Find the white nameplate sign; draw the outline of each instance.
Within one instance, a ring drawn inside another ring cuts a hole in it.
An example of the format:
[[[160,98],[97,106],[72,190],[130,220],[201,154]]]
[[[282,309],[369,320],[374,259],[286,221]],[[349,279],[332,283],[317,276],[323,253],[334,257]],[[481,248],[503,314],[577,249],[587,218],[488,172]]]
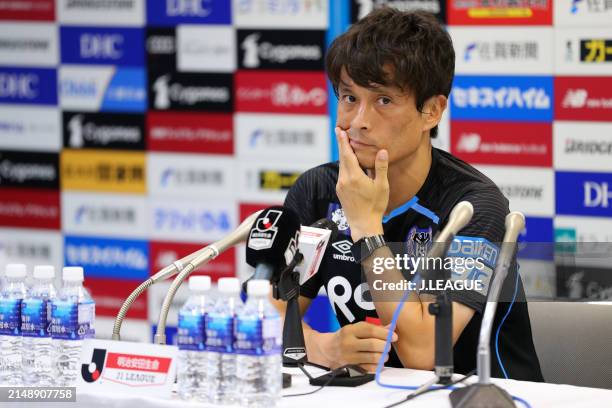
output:
[[[176,359],[178,348],[174,346],[96,339],[87,339],[83,343],[77,386],[83,391],[100,392],[112,391],[132,394],[170,398],[175,378],[176,368]]]

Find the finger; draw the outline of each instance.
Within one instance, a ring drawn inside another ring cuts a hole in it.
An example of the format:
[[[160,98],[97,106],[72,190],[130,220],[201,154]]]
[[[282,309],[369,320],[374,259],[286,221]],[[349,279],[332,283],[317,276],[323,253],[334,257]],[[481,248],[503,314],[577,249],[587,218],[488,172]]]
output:
[[[380,360],[382,353],[368,352],[360,352],[356,353],[352,353],[348,355],[346,359],[349,364],[371,364],[376,365]],[[388,355],[387,358],[388,360]]]
[[[362,321],[356,324],[355,325],[355,333],[354,333],[357,338],[365,339],[370,338],[374,338],[382,340],[386,340],[388,333],[389,328],[387,328]],[[398,339],[397,335],[394,331],[393,336],[391,341],[394,342]]]
[[[375,160],[375,183],[379,184],[382,187],[388,188],[388,180],[387,176],[388,170],[388,151],[384,149],[378,151]]]
[[[347,132],[337,127],[335,129],[338,146],[340,166],[345,168],[348,171],[360,169],[359,164],[357,158],[350,145]]]
[[[361,364],[360,367],[362,367],[366,372],[370,374],[374,374],[376,372],[377,366],[378,365],[372,364]]]
[[[373,352],[382,353],[385,347],[386,341],[384,340],[373,338],[368,338],[366,339],[357,339],[355,345],[357,351],[364,352]]]

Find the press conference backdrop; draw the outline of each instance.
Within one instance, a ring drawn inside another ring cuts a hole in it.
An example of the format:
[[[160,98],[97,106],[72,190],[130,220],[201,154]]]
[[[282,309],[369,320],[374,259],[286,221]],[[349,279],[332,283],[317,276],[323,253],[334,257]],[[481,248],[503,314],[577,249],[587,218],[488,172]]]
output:
[[[612,1],[608,0],[438,0],[141,0],[0,0],[0,264],[17,261],[29,264],[82,265],[97,305],[98,332],[106,334],[122,301],[139,282],[177,258],[225,235],[252,211],[280,202],[301,171],[338,157],[331,130],[335,121],[335,98],[327,84],[323,68],[324,51],[332,39],[373,8],[386,4],[402,9],[422,8],[433,12],[446,25],[455,43],[456,79],[436,145],[473,164],[490,176],[510,200],[511,208],[527,214],[527,230],[521,240],[536,242],[573,241],[612,241]],[[522,271],[527,291],[531,297],[612,298],[612,280],[597,268],[557,269],[551,256],[537,250],[523,256]],[[167,286],[157,285],[133,304],[123,338],[148,340]],[[245,275],[243,247],[226,252],[203,270],[215,277]],[[317,305],[330,322],[318,325],[324,329],[334,323],[325,300]]]

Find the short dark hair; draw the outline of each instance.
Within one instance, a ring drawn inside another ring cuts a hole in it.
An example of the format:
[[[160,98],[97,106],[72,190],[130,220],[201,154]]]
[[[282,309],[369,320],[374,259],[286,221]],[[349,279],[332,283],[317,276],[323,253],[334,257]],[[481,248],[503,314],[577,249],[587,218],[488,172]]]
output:
[[[431,13],[423,11],[403,12],[390,7],[382,7],[376,9],[354,24],[348,30],[333,41],[327,53],[325,63],[327,73],[337,96],[342,68],[344,68],[351,79],[360,86],[369,87],[374,83],[386,86],[395,86],[406,92],[411,92],[414,96],[417,110],[421,112],[424,104],[431,97],[437,95],[449,96],[454,75],[455,61],[455,54],[450,36]],[[386,64],[394,67],[391,75],[383,69]],[[429,131],[432,138],[437,136],[437,126]]]

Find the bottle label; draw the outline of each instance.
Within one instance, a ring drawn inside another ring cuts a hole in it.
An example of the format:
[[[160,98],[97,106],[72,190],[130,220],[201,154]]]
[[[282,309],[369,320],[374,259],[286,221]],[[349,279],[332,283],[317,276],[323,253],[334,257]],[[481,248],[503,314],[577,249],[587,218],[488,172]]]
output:
[[[51,334],[53,338],[68,340],[81,340],[87,338],[93,338],[95,335],[93,317],[95,313],[95,304],[91,302],[76,303],[68,301],[57,300],[52,302],[51,313]]]
[[[233,333],[233,329],[234,321],[233,317],[224,315],[208,314],[206,320],[206,347],[207,351],[223,352],[230,353],[233,351],[234,338]]]
[[[252,355],[266,355],[279,354],[281,350],[281,346],[280,317],[265,318],[263,321],[256,317],[245,316],[236,318],[235,333],[236,337],[235,348],[237,353]]]
[[[0,299],[0,335],[21,335],[21,299]]]
[[[179,312],[179,318],[177,336],[177,340],[179,349],[182,350],[203,351],[205,348],[205,333],[204,329],[206,316],[189,312]]]
[[[50,337],[51,335],[50,329],[51,311],[50,302],[46,299],[23,299],[21,307],[21,327],[22,335],[28,337]]]

